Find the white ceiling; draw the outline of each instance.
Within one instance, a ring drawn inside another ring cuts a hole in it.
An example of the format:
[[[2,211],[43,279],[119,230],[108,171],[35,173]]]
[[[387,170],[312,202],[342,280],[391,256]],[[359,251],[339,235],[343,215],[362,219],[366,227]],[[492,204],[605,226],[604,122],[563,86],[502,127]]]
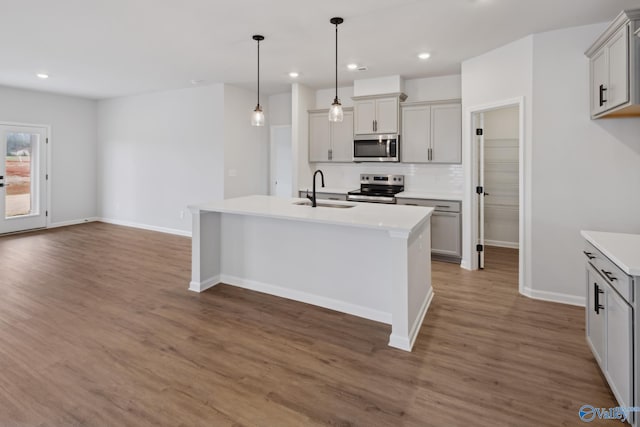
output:
[[[297,81],[315,88],[333,87],[334,78],[334,28],[328,20],[335,15],[346,19],[340,27],[340,85],[350,85],[354,79],[399,74],[406,78],[425,77],[459,73],[461,60],[475,56],[529,34],[567,27],[612,20],[622,9],[640,7],[640,0],[325,0],[319,1],[287,0],[0,0],[0,84],[98,98],[102,98],[190,86],[193,79],[203,80],[202,84],[223,82],[254,89],[255,85],[256,44],[250,37],[257,33],[266,36],[261,48],[263,93],[288,92],[292,81],[287,72],[294,70],[301,74]],[[351,62],[367,65],[368,72],[350,72],[344,67]],[[420,51],[430,51],[433,57],[421,62],[416,56]],[[46,71],[51,78],[42,81],[34,75]],[[592,42],[585,39],[585,49]]]

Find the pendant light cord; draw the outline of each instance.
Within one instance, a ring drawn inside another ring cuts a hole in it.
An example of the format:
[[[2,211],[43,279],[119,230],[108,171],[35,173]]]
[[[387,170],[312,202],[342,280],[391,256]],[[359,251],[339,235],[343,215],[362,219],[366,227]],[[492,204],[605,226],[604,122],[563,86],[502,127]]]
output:
[[[257,40],[257,105],[260,106],[259,100],[260,92],[260,40]]]
[[[335,31],[336,35],[335,40],[335,84],[336,89],[335,98],[336,102],[338,99],[338,25],[336,22],[335,27]]]

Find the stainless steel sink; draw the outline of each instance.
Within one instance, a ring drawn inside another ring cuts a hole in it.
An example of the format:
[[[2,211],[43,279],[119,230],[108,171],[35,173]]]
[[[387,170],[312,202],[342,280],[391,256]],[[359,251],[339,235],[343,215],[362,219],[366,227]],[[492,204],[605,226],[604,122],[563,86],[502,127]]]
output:
[[[319,201],[316,202],[317,207],[338,208],[344,209],[345,208],[351,208],[355,206],[356,205],[350,204],[340,204],[330,203]],[[298,202],[294,202],[293,204],[296,205],[306,206],[310,206],[312,205],[311,201],[302,201]]]

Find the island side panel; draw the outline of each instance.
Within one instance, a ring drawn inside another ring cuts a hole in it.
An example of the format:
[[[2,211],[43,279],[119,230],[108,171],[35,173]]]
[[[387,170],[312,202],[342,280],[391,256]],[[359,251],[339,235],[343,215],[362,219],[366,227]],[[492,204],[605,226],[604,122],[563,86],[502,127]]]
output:
[[[390,232],[393,250],[393,298],[392,331],[390,338],[389,345],[393,347],[408,351],[412,349],[427,311],[433,295],[431,284],[431,265],[430,254],[431,250],[430,217],[410,233]]]
[[[409,261],[408,265],[409,275],[408,292],[409,302],[408,313],[409,327],[409,336],[411,340],[411,348],[414,344],[425,316],[433,297],[433,290],[431,280],[431,223],[430,219],[423,223],[419,230],[416,230],[410,239],[409,244]]]
[[[221,213],[196,210],[192,212],[192,279],[190,283],[189,290],[197,292],[201,292],[219,283],[221,271]]]
[[[387,231],[340,225],[228,214],[224,214],[222,221],[222,273],[221,280],[225,283],[316,305],[377,321],[391,323],[391,268],[387,256],[389,249],[389,237]]]

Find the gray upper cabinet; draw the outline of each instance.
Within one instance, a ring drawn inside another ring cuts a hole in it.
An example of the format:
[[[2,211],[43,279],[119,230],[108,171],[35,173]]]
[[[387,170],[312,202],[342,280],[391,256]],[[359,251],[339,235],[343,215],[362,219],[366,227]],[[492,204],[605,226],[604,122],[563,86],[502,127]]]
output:
[[[409,163],[461,163],[461,137],[462,133],[461,114],[461,105],[459,100],[440,103],[433,102],[402,104],[402,113],[401,152],[402,162]]]
[[[442,105],[431,105],[431,136],[432,156],[431,161],[437,163],[461,163],[461,138],[462,134],[461,111],[461,104],[446,104]]]
[[[394,95],[363,97],[354,97],[354,134],[359,135],[382,134],[397,134],[399,131],[399,102],[407,97],[403,94]]]
[[[590,110],[592,118],[611,117],[640,116],[640,39],[633,34],[640,28],[640,9],[622,11],[605,31],[585,53],[589,57],[590,69]]]
[[[344,118],[342,122],[329,122],[327,109],[309,111],[309,162],[353,162],[353,109],[349,108],[344,108]]]
[[[403,162],[422,163],[426,163],[430,161],[431,119],[431,106],[422,104],[418,105],[402,106],[402,113],[401,152],[401,158]]]

